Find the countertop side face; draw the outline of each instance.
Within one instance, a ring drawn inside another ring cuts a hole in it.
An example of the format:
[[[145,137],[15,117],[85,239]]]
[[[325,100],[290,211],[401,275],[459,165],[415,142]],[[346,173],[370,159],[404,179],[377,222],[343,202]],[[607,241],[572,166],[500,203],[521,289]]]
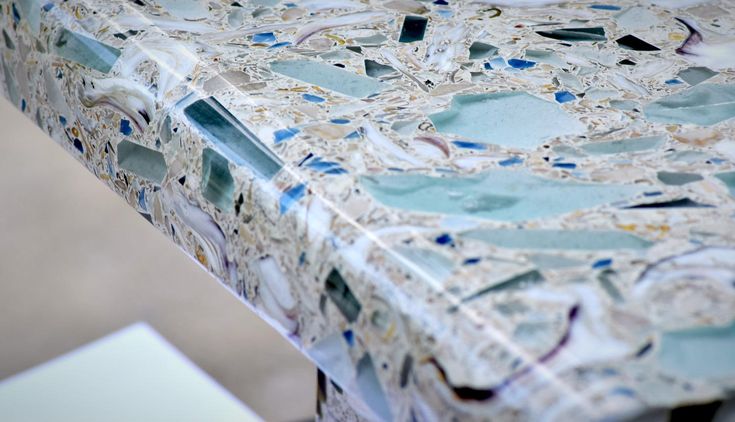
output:
[[[368,419],[551,420],[625,418],[645,412],[722,399],[735,383],[735,286],[735,200],[735,71],[735,2],[694,0],[598,3],[533,0],[516,2],[320,1],[94,1],[2,2],[2,71],[4,95],[101,180],[314,360],[355,401],[354,408]]]

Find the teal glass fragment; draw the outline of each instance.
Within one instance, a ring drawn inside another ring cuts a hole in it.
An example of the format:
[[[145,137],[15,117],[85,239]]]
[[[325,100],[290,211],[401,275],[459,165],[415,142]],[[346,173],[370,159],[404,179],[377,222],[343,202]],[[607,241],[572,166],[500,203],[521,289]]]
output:
[[[229,211],[233,207],[234,193],[234,180],[229,170],[228,160],[211,148],[205,148],[202,154],[202,177],[201,184],[202,196],[219,208],[225,211]]]
[[[361,310],[361,305],[355,297],[347,284],[339,272],[334,268],[328,276],[325,282],[325,290],[328,296],[334,303],[346,319],[350,322],[355,322]]]
[[[206,136],[224,156],[237,165],[247,167],[259,177],[270,180],[279,172],[283,165],[280,159],[271,151],[246,127],[213,97],[200,99],[184,108],[184,114],[197,128],[203,132]]]
[[[655,101],[644,107],[644,114],[647,120],[661,123],[690,124],[709,126],[735,117],[735,85],[713,84],[699,84],[679,93],[668,96]]]
[[[666,135],[660,135],[656,136],[644,137],[612,141],[599,142],[584,144],[580,148],[587,153],[594,155],[615,154],[636,152],[654,149],[663,144],[666,140]]]
[[[681,70],[677,75],[678,77],[686,82],[690,85],[696,85],[705,81],[713,77],[719,73],[705,67],[691,67]]]
[[[432,250],[406,246],[396,246],[395,251],[412,264],[418,267],[418,271],[419,275],[424,275],[441,282],[448,278],[454,272],[454,261],[442,254]],[[414,270],[409,267],[408,270]]]
[[[548,64],[562,68],[566,66],[566,61],[557,54],[555,52],[542,50],[526,50],[524,58],[531,61]]]
[[[534,266],[540,269],[554,269],[567,268],[579,266],[584,264],[585,262],[565,257],[555,255],[539,254],[529,255],[529,259]]]
[[[172,15],[178,18],[189,20],[198,20],[209,16],[209,11],[208,2],[197,0],[154,0],[156,2]]]
[[[482,289],[463,299],[462,302],[468,302],[478,298],[486,294],[495,292],[513,290],[520,290],[543,283],[545,280],[542,274],[536,270],[531,270],[504,280]]]
[[[300,81],[319,86],[346,95],[357,98],[364,98],[377,93],[387,86],[374,79],[356,74],[332,65],[306,60],[293,60],[291,61],[276,61],[271,63],[270,67],[272,71]]]
[[[661,171],[657,173],[658,179],[662,182],[667,185],[678,186],[683,185],[694,182],[703,180],[702,176],[698,174],[691,173],[671,172]]]
[[[108,45],[83,35],[75,33],[66,29],[62,29],[53,45],[54,53],[65,59],[70,60],[103,73],[107,73],[111,70],[121,53],[119,49]]]
[[[730,194],[735,197],[735,171],[731,172],[727,172],[714,175],[719,179],[726,185],[729,190]]]
[[[450,109],[429,115],[438,132],[456,135],[479,142],[526,149],[534,149],[550,138],[580,133],[585,130],[585,126],[561,109],[558,105],[541,99],[524,92],[502,92],[497,93],[454,96]]]
[[[462,237],[479,240],[502,248],[540,250],[547,249],[570,250],[602,250],[625,249],[644,249],[649,247],[653,244],[646,240],[627,233],[614,231],[578,230],[536,230],[514,229],[478,229],[465,232]]]
[[[735,322],[728,326],[722,327],[703,327],[671,332],[667,332],[662,335],[659,350],[658,361],[662,368],[668,372],[687,378],[701,379],[706,378],[726,378],[735,376],[735,329]]]
[[[575,42],[590,41],[606,41],[606,38],[604,28],[600,27],[593,27],[591,28],[568,28],[545,31],[537,31],[537,34],[549,38],[558,40]]]
[[[404,21],[398,41],[402,43],[409,43],[423,40],[427,25],[428,25],[428,18],[417,16],[405,16]]]
[[[498,169],[470,176],[452,176],[438,177],[416,174],[394,174],[362,176],[359,181],[374,198],[387,206],[423,212],[470,216],[503,221],[520,221],[547,217],[632,198],[645,188],[631,185],[594,184],[555,180],[535,176],[526,171]]]
[[[123,169],[131,172],[147,180],[160,184],[163,180],[167,171],[167,166],[163,154],[160,152],[126,140],[122,140],[117,147],[117,156],[118,166]]]
[[[474,60],[487,58],[493,56],[497,54],[499,50],[498,47],[488,44],[481,42],[473,42],[469,49],[469,59]]]

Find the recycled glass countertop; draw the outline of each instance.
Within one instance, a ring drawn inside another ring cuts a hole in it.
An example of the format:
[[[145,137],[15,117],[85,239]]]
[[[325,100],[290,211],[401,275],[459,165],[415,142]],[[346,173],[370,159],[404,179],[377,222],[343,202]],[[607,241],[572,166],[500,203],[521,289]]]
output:
[[[735,0],[554,1],[550,0],[129,0],[0,0],[2,93],[107,186],[291,340],[323,370],[363,418],[383,420],[623,420],[637,417],[682,418],[734,418],[730,397],[735,388]]]

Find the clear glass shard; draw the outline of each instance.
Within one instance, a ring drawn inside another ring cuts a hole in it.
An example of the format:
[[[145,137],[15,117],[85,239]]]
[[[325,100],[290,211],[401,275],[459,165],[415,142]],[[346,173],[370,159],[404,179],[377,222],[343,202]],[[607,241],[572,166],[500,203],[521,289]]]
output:
[[[112,68],[122,52],[118,49],[83,35],[75,33],[66,29],[62,29],[53,44],[53,51],[59,56],[104,73],[108,73]]]
[[[160,152],[126,140],[122,140],[117,147],[117,154],[118,166],[123,169],[131,172],[143,178],[159,184],[163,181],[167,171],[167,166],[163,154]]]
[[[228,160],[211,148],[205,148],[202,154],[202,176],[201,185],[202,195],[209,201],[225,212],[233,208],[234,192],[234,180],[229,170],[228,164]]]

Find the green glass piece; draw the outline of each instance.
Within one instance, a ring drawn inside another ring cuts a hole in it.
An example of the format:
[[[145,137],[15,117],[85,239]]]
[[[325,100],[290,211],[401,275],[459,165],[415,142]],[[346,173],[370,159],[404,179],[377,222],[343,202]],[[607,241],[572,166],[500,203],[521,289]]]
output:
[[[731,172],[727,172],[714,175],[723,182],[728,188],[731,195],[735,197],[735,171]]]
[[[329,297],[349,322],[355,322],[361,310],[361,305],[355,297],[339,272],[335,269],[333,269],[327,278],[325,284],[325,291]]]
[[[691,67],[686,69],[682,70],[676,75],[681,79],[688,83],[690,85],[696,85],[709,79],[713,77],[719,73],[705,67]]]
[[[281,160],[263,144],[260,140],[213,97],[199,100],[187,106],[184,110],[184,114],[197,128],[203,132],[222,154],[235,164],[241,166],[246,166],[258,176],[269,180],[277,174],[283,166]]]
[[[499,247],[511,249],[529,249],[538,250],[547,249],[570,250],[602,250],[625,249],[644,249],[650,247],[653,243],[628,233],[613,231],[577,230],[536,230],[514,229],[479,229],[466,232],[461,236],[468,238],[479,240]]]
[[[107,73],[111,70],[121,53],[119,49],[80,34],[75,33],[66,29],[62,29],[53,45],[55,54],[61,57],[99,71],[103,73]]]
[[[423,40],[428,22],[428,18],[417,16],[405,16],[403,24],[399,38],[399,42],[404,43],[409,43]]]
[[[708,126],[727,120],[735,116],[735,85],[713,84],[699,84],[684,91],[657,100],[644,107],[644,116],[650,121],[662,123],[689,124]]]
[[[429,115],[438,132],[457,135],[479,142],[526,149],[534,149],[548,139],[566,135],[581,133],[585,130],[585,126],[561,109],[558,105],[541,99],[524,92],[502,92],[497,93],[454,96],[450,109]]]
[[[694,182],[703,180],[703,177],[701,175],[692,173],[668,172],[664,171],[657,172],[658,179],[662,182],[667,185],[678,186]]]
[[[539,254],[529,255],[529,259],[534,266],[542,270],[549,269],[557,269],[574,267],[584,265],[585,262],[578,260],[556,255]]]
[[[387,86],[374,79],[356,74],[332,65],[306,60],[293,60],[291,61],[280,61],[272,62],[270,66],[271,70],[275,72],[297,80],[335,91],[345,95],[357,98],[364,98],[377,93]]]
[[[473,42],[469,49],[469,59],[474,60],[487,58],[493,56],[497,54],[499,50],[498,48],[492,45],[481,42]]]
[[[122,140],[117,147],[117,158],[119,167],[123,169],[131,172],[143,178],[159,184],[163,181],[167,171],[167,166],[163,154],[160,152],[126,140]]]
[[[229,169],[228,160],[211,148],[205,148],[202,154],[202,173],[201,188],[203,196],[212,203],[222,210],[228,211],[233,208],[234,192],[234,181]]]
[[[715,378],[726,378],[735,376],[735,323],[722,327],[704,327],[664,333],[661,338],[658,359],[660,365],[665,371],[690,379]]]
[[[636,152],[653,149],[657,148],[665,142],[666,136],[662,135],[611,141],[590,143],[581,146],[580,148],[587,153],[594,155],[615,154]]]
[[[13,73],[7,65],[7,64],[1,54],[0,57],[0,63],[2,64],[3,74],[4,79],[6,88],[7,96],[11,103],[15,106],[20,108],[21,102],[20,91],[16,81]]]
[[[568,28],[545,31],[537,31],[537,34],[549,38],[565,41],[581,42],[582,41],[606,41],[606,38],[604,28],[600,27],[593,27],[591,28]]]
[[[423,212],[470,216],[503,221],[520,221],[548,217],[631,198],[644,190],[641,186],[628,185],[594,184],[555,180],[535,176],[525,171],[499,169],[469,176],[452,176],[438,177],[416,174],[391,174],[360,177],[360,181],[369,193],[386,206]]]

